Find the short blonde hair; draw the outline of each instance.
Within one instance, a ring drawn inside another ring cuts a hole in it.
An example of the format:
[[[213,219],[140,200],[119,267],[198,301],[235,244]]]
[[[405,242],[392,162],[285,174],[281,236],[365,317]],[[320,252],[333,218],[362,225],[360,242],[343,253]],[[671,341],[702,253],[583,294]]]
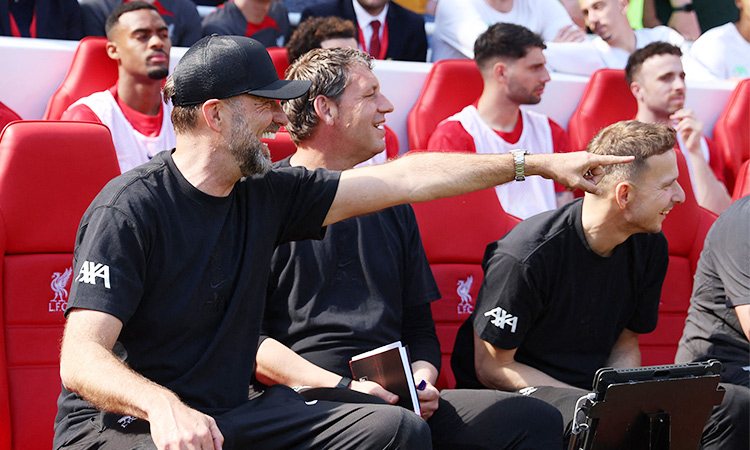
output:
[[[603,166],[604,174],[602,181],[616,182],[624,180],[635,180],[641,173],[649,157],[662,154],[672,149],[676,143],[676,134],[674,129],[668,126],[646,123],[634,120],[617,122],[603,129],[589,142],[586,151],[601,155],[634,156],[635,160],[631,163]]]

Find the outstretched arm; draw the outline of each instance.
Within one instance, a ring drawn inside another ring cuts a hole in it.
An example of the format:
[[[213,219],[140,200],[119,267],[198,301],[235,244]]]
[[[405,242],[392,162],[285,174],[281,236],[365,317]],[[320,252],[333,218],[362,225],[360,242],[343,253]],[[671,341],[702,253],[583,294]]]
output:
[[[398,204],[419,202],[458,195],[483,189],[514,180],[514,166],[512,155],[484,155],[460,153],[410,153],[401,158],[385,164],[349,170],[342,173],[337,193],[325,221],[326,225],[350,217],[378,210]],[[603,174],[601,165],[631,162],[633,158],[594,154],[586,152],[574,152],[562,154],[526,154],[525,171],[526,176],[537,175],[554,180],[567,187],[578,188],[588,192],[600,193],[596,185]]]
[[[122,322],[113,316],[99,311],[75,309],[69,313],[62,343],[60,365],[61,380],[66,388],[77,393],[100,409],[141,418],[150,422],[152,439],[158,449],[179,448],[191,445],[197,448],[209,448],[220,449],[224,439],[213,418],[187,406],[172,392],[135,372],[113,354],[112,350],[122,328]]]

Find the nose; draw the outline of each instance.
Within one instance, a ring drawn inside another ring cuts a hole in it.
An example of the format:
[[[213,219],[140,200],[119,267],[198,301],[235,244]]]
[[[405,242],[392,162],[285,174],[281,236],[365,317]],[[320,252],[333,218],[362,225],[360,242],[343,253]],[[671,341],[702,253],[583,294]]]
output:
[[[149,40],[149,44],[150,48],[154,48],[163,49],[163,48],[171,45],[171,42],[168,36],[164,38],[158,33],[154,33]]]
[[[381,93],[380,96],[380,100],[379,111],[385,113],[389,113],[393,111],[394,107],[387,97]]]
[[[551,80],[550,74],[545,65],[542,69],[541,79],[540,81],[545,84]]]
[[[675,182],[675,191],[672,196],[672,202],[676,204],[679,203],[683,203],[685,200],[685,192],[679,183],[680,182]]]
[[[271,106],[272,110],[272,121],[280,126],[284,126],[288,123],[288,119],[286,115],[280,105],[279,101],[274,101]]]
[[[678,76],[676,78],[675,76],[674,87],[677,91],[678,90],[684,91],[686,88],[685,78]]]
[[[585,21],[589,28],[594,28],[596,23],[596,16],[593,10],[588,10],[585,15]]]

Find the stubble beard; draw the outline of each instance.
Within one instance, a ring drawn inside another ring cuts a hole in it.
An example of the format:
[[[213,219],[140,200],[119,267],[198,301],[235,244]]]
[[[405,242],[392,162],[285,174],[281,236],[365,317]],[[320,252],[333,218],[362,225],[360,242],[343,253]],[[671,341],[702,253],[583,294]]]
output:
[[[241,172],[244,177],[249,177],[253,175],[262,175],[271,170],[271,159],[265,154],[264,145],[260,139],[249,131],[249,125],[240,114],[235,114],[229,148],[230,152],[236,161]]]
[[[167,77],[169,73],[168,67],[159,66],[155,66],[157,67],[152,67],[147,70],[147,74],[148,78],[155,80],[161,80]]]

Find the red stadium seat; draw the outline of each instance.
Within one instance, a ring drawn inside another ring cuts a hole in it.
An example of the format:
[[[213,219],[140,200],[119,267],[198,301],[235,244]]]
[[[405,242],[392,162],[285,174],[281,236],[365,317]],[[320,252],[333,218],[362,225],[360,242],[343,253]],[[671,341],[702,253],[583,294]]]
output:
[[[734,186],[735,180],[744,161],[750,160],[750,79],[745,79],[735,87],[722,112],[715,122],[713,132],[715,141],[723,151],[725,167],[725,183],[731,193]]]
[[[750,160],[746,160],[742,165],[740,169],[737,174],[737,179],[736,177],[732,198],[733,202],[734,201],[745,196],[750,195]]]
[[[677,155],[679,171],[679,182],[685,192],[685,202],[675,206],[663,224],[663,231],[667,239],[669,248],[669,264],[660,299],[658,326],[655,331],[641,336],[640,345],[642,356],[642,365],[651,365],[672,364],[683,329],[692,292],[693,278],[706,235],[717,216],[697,204],[691,185],[684,156],[678,150]]]
[[[84,37],[80,42],[73,57],[68,71],[61,84],[49,100],[43,118],[47,120],[59,120],[66,108],[79,99],[95,92],[106,90],[116,83],[118,76],[117,62],[109,58],[106,52],[107,37]]]
[[[568,128],[572,151],[584,150],[592,138],[602,129],[609,125],[619,121],[632,119],[637,114],[637,104],[624,77],[624,70],[616,69],[602,69],[595,72],[589,80],[583,92],[578,105],[569,119]]]
[[[18,120],[22,120],[22,118],[10,108],[1,102],[0,103],[0,131],[10,122]]]
[[[398,137],[392,129],[387,126],[384,126],[385,132],[386,152],[388,159],[398,158],[400,151],[400,146]]]
[[[446,118],[458,112],[478,99],[483,89],[483,81],[475,62],[471,60],[442,60],[434,63],[424,82],[421,93],[409,113],[407,119],[407,124],[409,143],[409,149],[426,149],[429,138],[439,123]]]
[[[289,66],[288,53],[285,47],[267,47],[266,49],[271,57],[273,63],[278,75],[280,79],[284,79],[286,70]]]
[[[91,123],[44,121],[22,121],[9,124],[0,135],[0,271],[0,306],[0,431],[0,450],[46,450],[51,448],[57,397],[60,392],[59,363],[59,347],[64,321],[62,312],[67,303],[70,285],[73,278],[72,259],[76,232],[83,212],[105,183],[119,174],[119,167],[109,130],[103,125]]]
[[[439,389],[455,387],[455,378],[449,365],[457,330],[473,310],[476,298],[483,279],[482,262],[486,245],[499,239],[518,223],[519,219],[506,213],[500,205],[495,192],[493,188],[459,196],[413,204],[426,254],[441,294],[441,299],[432,303],[432,310],[441,347],[442,359],[441,373],[436,385]]]

